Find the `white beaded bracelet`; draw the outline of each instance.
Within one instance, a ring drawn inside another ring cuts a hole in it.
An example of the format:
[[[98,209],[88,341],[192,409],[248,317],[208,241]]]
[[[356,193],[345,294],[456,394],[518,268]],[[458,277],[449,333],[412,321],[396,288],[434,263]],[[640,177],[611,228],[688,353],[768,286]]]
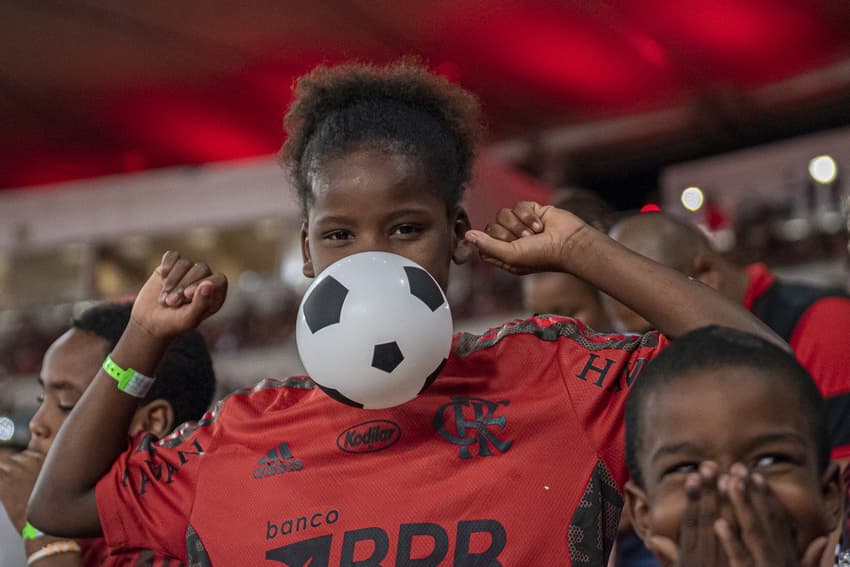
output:
[[[70,540],[51,543],[46,545],[28,557],[27,562],[27,566],[32,566],[35,562],[48,557],[64,553],[74,552],[79,553],[81,549],[78,543]]]

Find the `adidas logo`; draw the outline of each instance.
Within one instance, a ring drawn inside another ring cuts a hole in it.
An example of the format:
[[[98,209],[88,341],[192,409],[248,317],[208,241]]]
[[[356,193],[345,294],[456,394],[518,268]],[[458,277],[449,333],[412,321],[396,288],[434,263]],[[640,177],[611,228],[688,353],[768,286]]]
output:
[[[298,471],[303,468],[303,464],[301,460],[294,457],[289,447],[288,443],[282,442],[276,447],[269,450],[265,455],[260,458],[252,475],[254,479],[260,479],[274,476],[286,473]]]

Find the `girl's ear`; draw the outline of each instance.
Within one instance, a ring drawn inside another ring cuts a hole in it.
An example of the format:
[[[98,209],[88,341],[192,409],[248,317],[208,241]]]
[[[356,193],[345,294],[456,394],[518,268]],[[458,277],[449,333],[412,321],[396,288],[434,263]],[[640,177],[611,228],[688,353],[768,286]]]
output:
[[[300,236],[302,256],[302,271],[303,275],[309,278],[315,278],[315,272],[309,250],[309,241],[306,222],[302,223]]]
[[[452,259],[457,264],[462,264],[468,261],[472,253],[472,246],[465,238],[465,234],[472,227],[467,212],[463,207],[459,207],[453,221],[452,250]]]

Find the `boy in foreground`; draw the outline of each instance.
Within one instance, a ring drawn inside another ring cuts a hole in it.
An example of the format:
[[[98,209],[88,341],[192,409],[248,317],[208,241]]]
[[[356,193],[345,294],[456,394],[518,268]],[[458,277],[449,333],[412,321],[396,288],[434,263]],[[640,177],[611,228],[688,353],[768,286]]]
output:
[[[649,365],[630,393],[626,406],[626,452],[631,477],[626,489],[635,528],[663,565],[745,567],[794,566],[815,567],[832,556],[827,547],[827,535],[836,526],[842,506],[838,464],[829,462],[830,445],[822,398],[809,375],[794,359],[792,355],[759,338],[727,328],[707,327],[681,337]]]

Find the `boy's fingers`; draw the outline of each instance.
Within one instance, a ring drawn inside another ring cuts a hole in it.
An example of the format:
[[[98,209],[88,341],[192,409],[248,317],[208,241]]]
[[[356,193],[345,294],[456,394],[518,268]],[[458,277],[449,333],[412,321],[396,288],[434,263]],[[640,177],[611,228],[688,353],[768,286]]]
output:
[[[752,481],[745,467],[739,464],[735,464],[730,469],[729,498],[732,504],[740,529],[740,538],[744,545],[752,556],[756,564],[765,559],[765,553],[770,549],[771,544],[764,531],[766,518],[754,508],[748,496],[752,496]]]
[[[747,498],[754,512],[755,516],[764,529],[769,530],[774,529],[779,527],[778,522],[780,522],[781,512],[771,504],[779,505],[774,500],[762,476],[755,473],[750,476],[747,485]]]
[[[11,460],[25,464],[32,463],[36,463],[40,464],[44,460],[45,456],[41,453],[33,450],[28,449],[23,451],[16,453],[12,455]]]
[[[714,526],[715,533],[720,541],[727,558],[730,567],[751,567],[752,563],[749,554],[736,535],[727,521],[721,518],[715,521]]]
[[[714,523],[717,518],[718,501],[717,488],[717,467],[715,463],[707,461],[701,464],[699,470],[701,485],[701,496],[699,502],[698,532],[700,556],[706,559],[712,559],[716,556],[717,550]]]
[[[679,551],[674,541],[662,536],[652,535],[647,543],[647,545],[662,563],[672,565],[677,563],[679,559]]]
[[[17,452],[13,454],[12,458],[15,458],[43,460],[45,457],[44,453],[35,450],[29,449],[25,449],[25,450]]]
[[[731,480],[731,476],[726,473],[720,475],[718,482],[718,490],[720,497],[720,509],[719,516],[725,520],[733,531],[737,529],[737,519],[735,516],[734,510],[729,499],[729,493],[728,493]]]
[[[758,473],[753,473],[748,484],[748,499],[752,506],[759,521],[764,546],[753,552],[756,560],[768,564],[775,562],[776,555],[783,557],[797,555],[797,545],[796,524],[790,520],[787,511],[777,498],[763,476]]]
[[[817,567],[820,565],[827,548],[828,542],[828,538],[824,536],[814,539],[805,552],[801,562],[801,567]]]
[[[688,475],[685,481],[685,489],[686,501],[680,529],[679,542],[680,553],[687,558],[697,558],[699,553],[699,528],[700,516],[701,482],[700,475],[693,473]]]

